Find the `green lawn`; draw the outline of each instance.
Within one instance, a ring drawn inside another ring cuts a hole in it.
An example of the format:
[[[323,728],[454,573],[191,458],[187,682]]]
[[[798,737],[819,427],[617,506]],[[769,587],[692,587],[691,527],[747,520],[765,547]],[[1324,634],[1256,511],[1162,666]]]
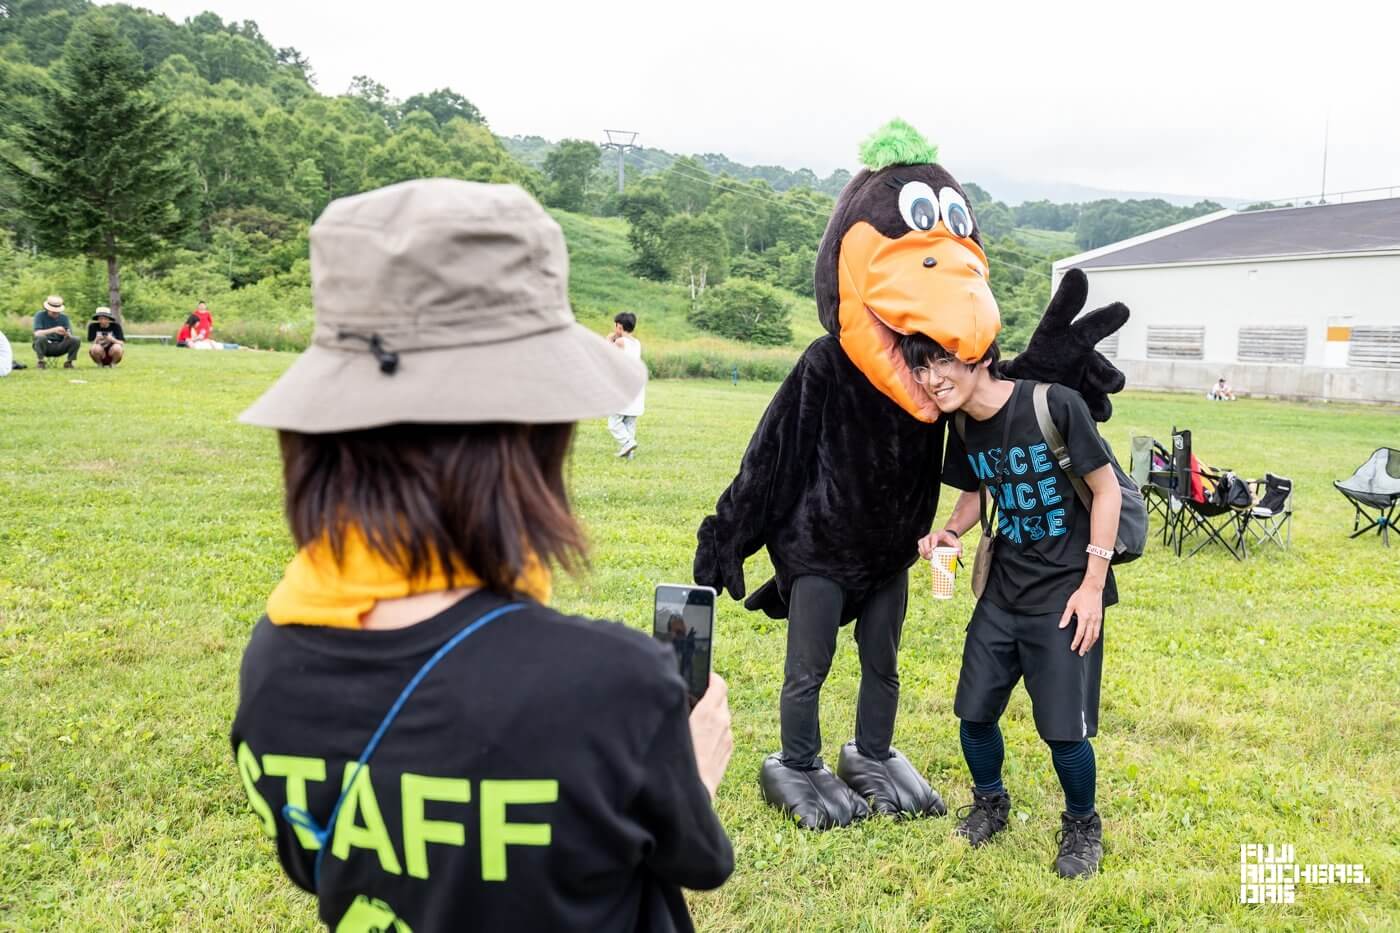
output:
[[[1107,851],[1102,875],[1078,884],[1057,880],[1050,869],[1061,801],[1047,751],[1035,736],[1025,693],[1017,691],[1004,724],[1014,827],[990,848],[973,852],[951,837],[951,818],[898,824],[883,820],[819,836],[795,829],[761,804],[754,779],[762,757],[777,747],[784,626],[722,602],[715,663],[731,684],[736,751],[718,806],[734,840],[739,868],[721,891],[692,898],[701,929],[1400,929],[1400,540],[1387,552],[1374,537],[1351,542],[1349,508],[1330,487],[1380,445],[1400,442],[1397,411],[1248,401],[1224,406],[1181,396],[1129,395],[1106,433],[1121,452],[1130,434],[1190,426],[1203,459],[1251,474],[1273,469],[1298,482],[1294,551],[1237,564],[1219,552],[1179,561],[1158,546],[1119,575],[1124,604],[1109,613],[1098,762]],[[305,929],[314,922],[311,901],[286,883],[245,802],[226,741],[242,644],[292,549],[282,523],[274,437],[232,420],[291,360],[271,353],[191,353],[140,346],[118,370],[25,371],[0,382],[0,929]],[[654,582],[687,580],[695,526],[730,478],[773,387],[770,383],[654,382],[635,463],[617,463],[602,423],[582,425],[572,468],[574,496],[595,543],[593,573],[559,588],[560,607],[646,625]],[[916,573],[902,659],[904,694],[896,742],[955,807],[969,801],[951,705],[969,597],[936,604]],[[1293,843],[1302,862],[1365,863],[1372,885],[1300,887],[1294,906],[1238,905],[1239,843]],[[853,644],[845,637],[823,703],[827,756],[850,736],[858,668]],[[749,564],[751,586],[766,576],[762,557]]]

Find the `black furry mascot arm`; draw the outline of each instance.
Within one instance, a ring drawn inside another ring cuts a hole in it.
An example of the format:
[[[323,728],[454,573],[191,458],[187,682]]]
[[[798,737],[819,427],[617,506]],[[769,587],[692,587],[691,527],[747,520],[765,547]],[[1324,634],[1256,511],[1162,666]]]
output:
[[[1065,275],[1024,351],[1002,367],[1002,374],[1009,378],[1062,384],[1079,392],[1097,422],[1107,422],[1112,412],[1110,395],[1121,391],[1125,384],[1125,375],[1095,348],[1097,343],[1118,330],[1127,320],[1130,311],[1119,301],[1091,312],[1075,320],[1087,299],[1088,279],[1082,270],[1072,269]]]
[[[828,381],[813,374],[811,361],[804,355],[780,385],[750,441],[735,479],[719,498],[713,514],[704,519],[697,533],[698,544],[692,574],[697,583],[729,592],[732,598],[740,601],[747,594],[742,563],[766,544],[765,538],[775,521],[791,509],[802,486],[801,477],[822,434],[820,428]]]

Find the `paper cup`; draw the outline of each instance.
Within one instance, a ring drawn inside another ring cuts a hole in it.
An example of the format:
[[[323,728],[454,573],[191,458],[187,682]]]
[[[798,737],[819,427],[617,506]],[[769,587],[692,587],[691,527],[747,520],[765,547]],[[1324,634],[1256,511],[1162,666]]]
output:
[[[950,547],[936,547],[930,562],[932,567],[932,593],[935,599],[951,599],[954,594],[954,587],[957,563],[957,549]]]

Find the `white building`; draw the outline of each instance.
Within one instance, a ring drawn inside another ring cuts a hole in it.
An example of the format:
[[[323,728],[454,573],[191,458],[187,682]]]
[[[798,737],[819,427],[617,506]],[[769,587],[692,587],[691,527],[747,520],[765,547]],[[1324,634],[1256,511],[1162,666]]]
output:
[[[1317,399],[1400,403],[1400,198],[1239,213],[1226,210],[1055,262],[1053,288],[1070,268],[1082,268],[1090,279],[1087,309],[1122,300],[1131,310],[1129,323],[1099,347],[1126,373],[1130,387],[1205,391],[1222,375],[1244,394]]]

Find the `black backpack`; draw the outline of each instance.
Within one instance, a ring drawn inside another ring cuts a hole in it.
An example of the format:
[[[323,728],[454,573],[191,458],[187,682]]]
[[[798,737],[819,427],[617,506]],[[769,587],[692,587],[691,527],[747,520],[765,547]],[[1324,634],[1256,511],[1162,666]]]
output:
[[[1208,498],[1211,504],[1222,507],[1235,508],[1248,508],[1254,503],[1248,484],[1233,472],[1225,471],[1216,482],[1214,491]]]

